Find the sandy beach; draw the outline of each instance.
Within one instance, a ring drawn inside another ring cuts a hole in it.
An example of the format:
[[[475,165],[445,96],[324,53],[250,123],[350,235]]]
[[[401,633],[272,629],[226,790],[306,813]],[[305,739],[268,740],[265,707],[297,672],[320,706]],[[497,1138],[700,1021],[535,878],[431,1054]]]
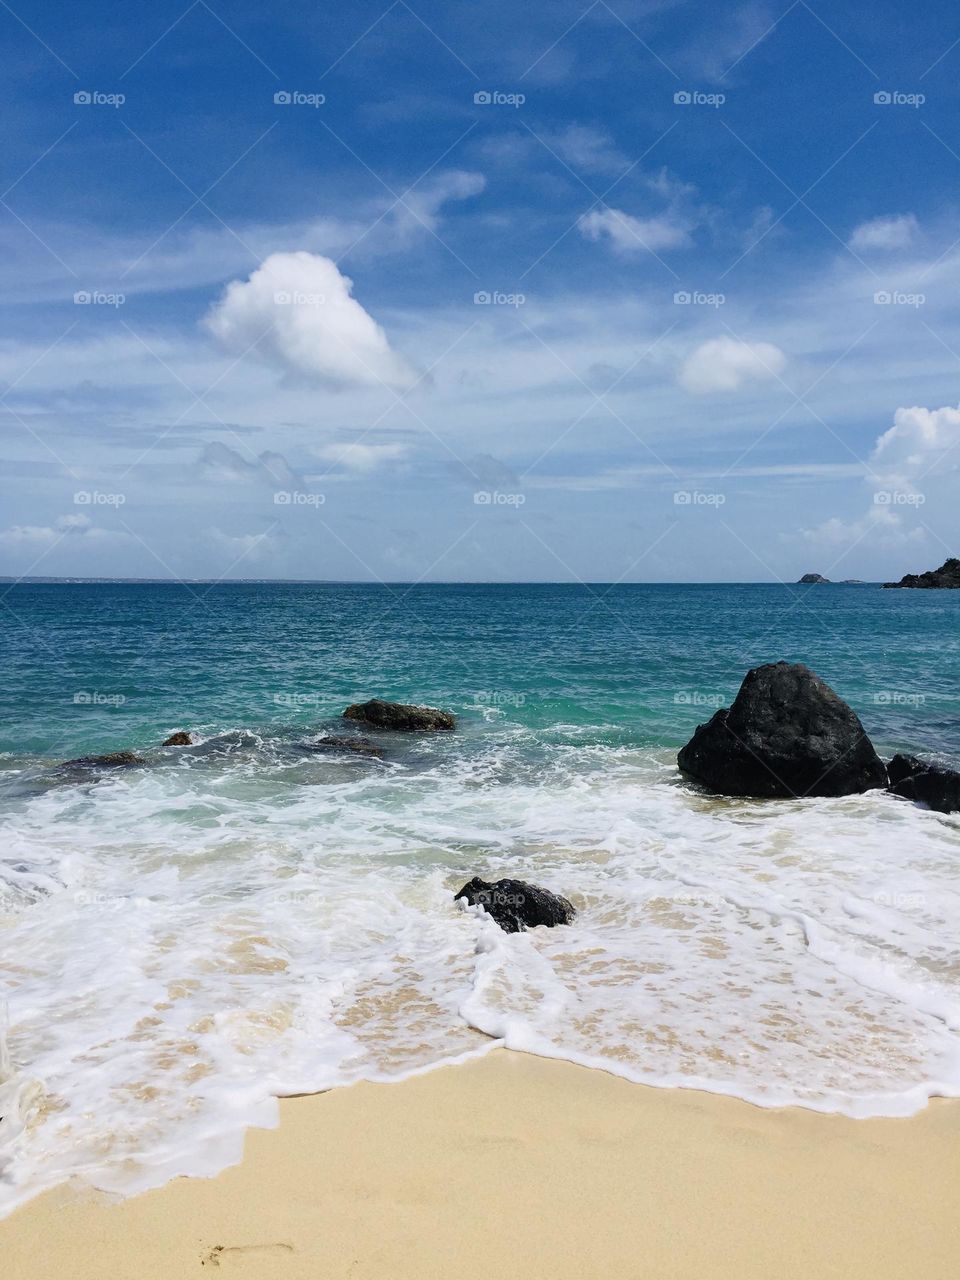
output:
[[[656,1277],[660,1280],[856,1277],[937,1280],[955,1277],[960,1246],[960,1105],[936,1101],[915,1118],[858,1121],[796,1109],[768,1110],[701,1092],[644,1088],[597,1071],[503,1051],[462,1066],[445,1068],[394,1085],[366,1084],[282,1102],[280,1128],[249,1132],[244,1162],[212,1179],[182,1179],[133,1199],[115,1203],[93,1191],[65,1186],[38,1198],[0,1225],[5,1274],[20,1280],[67,1276],[74,1280],[170,1280],[214,1271],[247,1277],[407,1279],[494,1277]]]

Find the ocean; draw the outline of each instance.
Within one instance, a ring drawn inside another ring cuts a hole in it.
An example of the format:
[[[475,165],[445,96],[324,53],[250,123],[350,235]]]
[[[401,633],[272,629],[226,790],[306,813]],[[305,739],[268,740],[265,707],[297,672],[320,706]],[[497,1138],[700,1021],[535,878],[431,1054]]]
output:
[[[960,822],[884,794],[765,803],[710,797],[681,779],[674,758],[697,724],[731,702],[748,667],[777,659],[806,662],[855,708],[882,756],[905,749],[960,763],[960,591],[887,591],[875,586],[144,584],[17,584],[3,594],[0,708],[0,1213],[70,1176],[122,1194],[236,1162],[247,1126],[275,1124],[278,1096],[403,1076],[504,1046],[601,1068],[642,1084],[704,1088],[770,1107],[791,1104],[856,1116],[913,1114],[933,1095],[960,1096]],[[425,703],[457,712],[455,734],[377,737],[383,758],[311,749],[319,735],[344,732],[341,710],[370,696]],[[528,879],[570,897],[580,912],[573,926],[511,935],[452,895],[472,875]],[[57,767],[73,757],[124,749],[143,754],[145,764],[108,771]],[[160,747],[179,728],[196,735],[190,747]]]

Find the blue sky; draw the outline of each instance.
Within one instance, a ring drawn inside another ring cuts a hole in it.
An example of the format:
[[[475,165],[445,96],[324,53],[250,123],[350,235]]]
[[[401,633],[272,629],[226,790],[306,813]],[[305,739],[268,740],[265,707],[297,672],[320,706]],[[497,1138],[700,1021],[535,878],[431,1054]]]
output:
[[[531,10],[497,2],[259,6],[197,2],[140,9],[23,4],[0,8],[7,83],[0,213],[0,416],[3,456],[0,574],[464,580],[792,580],[805,570],[877,580],[933,566],[958,549],[960,196],[960,15],[952,5],[557,3]]]

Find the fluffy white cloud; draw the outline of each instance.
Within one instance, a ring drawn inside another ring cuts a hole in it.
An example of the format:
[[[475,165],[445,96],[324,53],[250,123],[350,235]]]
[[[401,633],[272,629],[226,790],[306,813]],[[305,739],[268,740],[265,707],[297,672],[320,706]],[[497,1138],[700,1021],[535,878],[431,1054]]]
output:
[[[577,224],[582,234],[588,239],[595,241],[607,237],[615,251],[622,253],[665,250],[682,246],[689,242],[688,225],[677,218],[663,215],[642,219],[610,207],[605,207],[582,215]]]
[[[879,436],[870,461],[877,473],[890,480],[901,480],[905,483],[931,468],[945,452],[960,445],[960,409],[945,407],[936,409],[915,406],[898,408],[894,415],[894,426]]]
[[[239,452],[215,440],[204,447],[199,461],[204,473],[213,481],[229,483],[263,482],[273,486],[293,487],[299,482],[299,477],[282,454],[274,451],[265,451],[247,461]]]
[[[705,394],[717,391],[737,391],[745,382],[767,380],[777,378],[786,364],[786,356],[781,349],[770,343],[746,343],[727,336],[705,341],[684,360],[680,373],[680,384],[691,393]]]
[[[351,295],[353,284],[329,258],[304,251],[271,254],[247,281],[233,281],[205,319],[208,327],[228,351],[240,355],[255,348],[256,354],[284,369],[335,387],[385,385],[402,388],[414,383],[413,371],[391,348],[383,330]]]
[[[911,243],[918,230],[918,223],[914,214],[874,218],[859,224],[851,234],[849,244],[852,249],[865,251],[880,250],[893,250],[906,247]]]
[[[94,526],[88,517],[80,513],[73,513],[59,517],[51,526],[15,525],[0,533],[0,544],[10,547],[33,547],[38,549],[55,543],[68,536],[74,540],[81,539],[88,542],[101,541],[109,539],[126,540],[128,535],[121,533],[116,533]]]
[[[316,451],[323,460],[342,468],[363,472],[370,471],[387,462],[394,461],[406,455],[409,450],[408,445],[397,443],[375,444],[352,443],[326,445]]]
[[[891,510],[889,506],[875,504],[859,519],[848,521],[833,517],[812,528],[802,530],[802,536],[809,543],[843,552],[869,538],[871,545],[877,547],[896,547],[923,541],[926,535],[922,527],[909,528],[899,512]]]

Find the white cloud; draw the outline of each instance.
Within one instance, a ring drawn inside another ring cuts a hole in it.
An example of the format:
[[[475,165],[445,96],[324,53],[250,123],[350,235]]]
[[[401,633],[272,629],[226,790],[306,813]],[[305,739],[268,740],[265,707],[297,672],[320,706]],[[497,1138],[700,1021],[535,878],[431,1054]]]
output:
[[[322,459],[345,469],[364,472],[370,471],[387,462],[394,461],[406,455],[409,450],[408,445],[396,443],[380,444],[346,443],[325,446],[315,451]]]
[[[292,488],[298,483],[299,477],[281,453],[266,450],[248,461],[238,452],[215,440],[204,447],[199,461],[206,475],[212,480],[226,483],[259,481],[274,486]]]
[[[905,483],[932,468],[940,455],[960,444],[960,409],[945,407],[936,409],[915,406],[898,408],[894,415],[894,425],[878,438],[870,461],[877,472],[893,481],[900,480]]]
[[[275,549],[276,541],[270,529],[258,534],[254,533],[230,535],[215,526],[206,531],[211,542],[230,557],[230,562],[223,571],[228,573],[242,561],[256,561]]]
[[[68,536],[74,544],[78,540],[90,542],[101,542],[111,539],[125,541],[128,535],[103,529],[93,525],[88,517],[80,513],[72,513],[59,517],[51,526],[14,525],[0,533],[0,544],[12,547],[40,547],[49,546]]]
[[[906,247],[912,242],[918,230],[918,223],[914,214],[874,218],[859,224],[851,234],[849,245],[853,250],[893,250]]]
[[[664,215],[641,219],[613,208],[607,207],[584,215],[577,222],[581,232],[587,239],[598,241],[606,235],[615,251],[623,253],[664,250],[681,246],[689,243],[688,225],[676,218]]]
[[[271,254],[247,281],[233,281],[205,319],[209,328],[226,349],[239,356],[255,346],[256,354],[284,369],[334,387],[380,385],[404,388],[414,383],[413,371],[391,348],[383,330],[351,295],[353,284],[329,258],[303,251]]]
[[[811,544],[846,551],[868,538],[872,547],[896,547],[923,541],[926,533],[922,527],[906,528],[902,515],[883,505],[873,505],[859,520],[845,521],[837,517],[831,518],[812,528],[801,530],[803,538]]]
[[[748,343],[724,336],[704,342],[686,358],[680,372],[680,383],[685,389],[696,394],[704,394],[717,391],[736,391],[747,381],[762,381],[778,377],[786,363],[786,356],[781,349],[770,343]]]

